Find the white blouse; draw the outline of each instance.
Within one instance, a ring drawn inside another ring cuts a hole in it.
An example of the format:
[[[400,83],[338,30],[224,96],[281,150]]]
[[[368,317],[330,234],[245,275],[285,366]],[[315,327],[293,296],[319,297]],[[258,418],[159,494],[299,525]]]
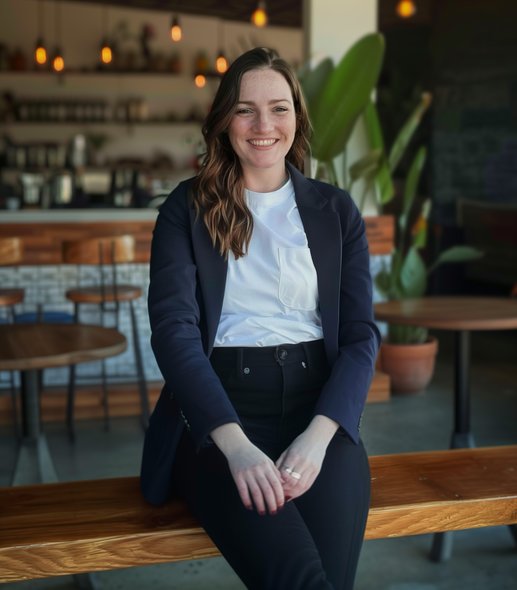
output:
[[[229,251],[228,268],[222,312],[214,346],[275,346],[281,344],[291,344],[323,338],[316,273],[295,199],[294,187],[290,178],[283,187],[276,191],[268,193],[258,193],[245,190],[246,200],[254,219],[254,229],[247,254],[238,260]]]

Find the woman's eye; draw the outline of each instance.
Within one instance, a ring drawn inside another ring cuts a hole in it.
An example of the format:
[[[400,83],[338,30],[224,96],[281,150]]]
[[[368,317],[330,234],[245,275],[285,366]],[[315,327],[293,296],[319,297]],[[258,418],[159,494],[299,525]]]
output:
[[[250,109],[241,109],[237,111],[237,114],[243,114],[251,112]]]
[[[284,107],[277,107],[275,110],[275,111],[280,112],[287,112],[288,109]]]

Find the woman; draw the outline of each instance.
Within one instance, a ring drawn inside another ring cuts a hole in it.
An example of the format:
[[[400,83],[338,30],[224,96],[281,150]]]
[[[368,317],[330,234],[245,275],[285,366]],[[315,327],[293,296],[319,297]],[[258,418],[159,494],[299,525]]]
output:
[[[141,479],[143,495],[152,503],[164,503],[174,487],[248,588],[265,590],[352,589],[369,507],[370,483],[368,460],[359,435],[361,415],[373,373],[380,337],[373,321],[369,257],[363,222],[348,194],[338,188],[303,177],[303,158],[308,144],[309,120],[294,71],[270,49],[251,50],[237,59],[225,74],[203,129],[207,151],[200,174],[176,188],[160,209],[152,243],[149,303],[153,350],[166,383],[150,421],[145,441]]]

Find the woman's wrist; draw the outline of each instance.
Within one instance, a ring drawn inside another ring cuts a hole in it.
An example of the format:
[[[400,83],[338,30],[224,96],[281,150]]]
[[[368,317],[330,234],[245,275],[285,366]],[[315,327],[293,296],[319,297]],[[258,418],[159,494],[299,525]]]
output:
[[[314,416],[307,428],[308,434],[316,440],[323,443],[327,446],[329,444],[340,425],[335,421],[327,416],[318,414],[319,415]]]
[[[214,442],[221,451],[226,456],[240,447],[244,444],[249,443],[249,440],[237,422],[232,422],[221,425],[210,432],[210,436]]]

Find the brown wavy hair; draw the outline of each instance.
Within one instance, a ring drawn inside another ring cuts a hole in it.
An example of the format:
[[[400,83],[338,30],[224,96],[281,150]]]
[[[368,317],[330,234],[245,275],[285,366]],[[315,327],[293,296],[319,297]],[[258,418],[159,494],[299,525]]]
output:
[[[245,201],[243,171],[238,157],[232,148],[227,131],[240,96],[241,81],[244,73],[252,70],[271,69],[283,75],[291,89],[296,118],[296,130],[293,143],[285,159],[302,172],[310,135],[310,123],[299,83],[294,71],[288,63],[281,59],[275,51],[267,48],[255,48],[245,53],[235,60],[223,77],[211,108],[202,129],[207,148],[200,171],[194,181],[192,188],[192,197],[196,210],[196,221],[201,214],[211,237],[213,244],[227,260],[230,249],[237,259],[244,255],[248,248],[253,230],[253,219]]]

